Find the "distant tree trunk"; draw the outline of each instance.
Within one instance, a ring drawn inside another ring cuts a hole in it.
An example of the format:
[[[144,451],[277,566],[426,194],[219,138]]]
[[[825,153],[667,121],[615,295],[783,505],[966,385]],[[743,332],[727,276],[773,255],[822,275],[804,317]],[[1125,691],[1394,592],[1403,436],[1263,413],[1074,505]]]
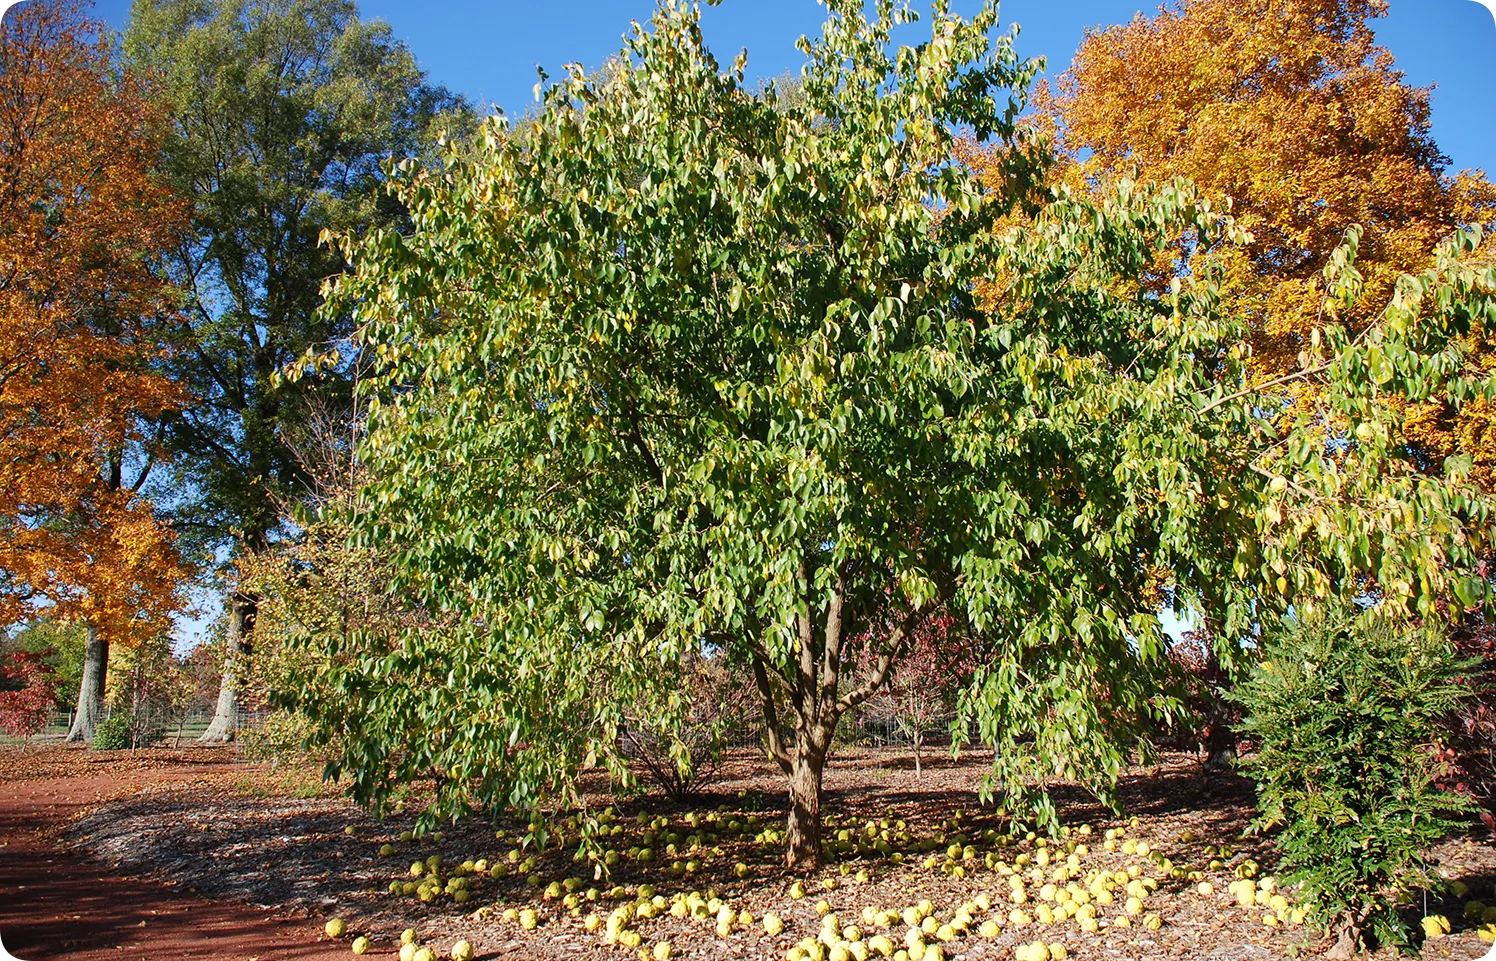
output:
[[[84,662],[75,718],[67,736],[67,742],[92,742],[102,709],[107,673],[109,642],[91,622],[87,627],[87,637]]]
[[[238,717],[238,680],[235,669],[251,651],[251,638],[257,607],[257,599],[236,591],[231,597],[226,645],[224,673],[214,714],[207,728],[199,738],[199,743],[224,743],[234,740]]]
[[[1210,645],[1206,665],[1206,677],[1211,695],[1204,732],[1205,768],[1206,772],[1217,772],[1231,770],[1237,758],[1237,741],[1233,723],[1236,719],[1233,711],[1222,692],[1229,684],[1229,678],[1222,669],[1214,645]]]
[[[912,735],[916,773],[917,780],[922,778],[922,732],[916,730]]]
[[[1210,721],[1206,728],[1205,750],[1206,755],[1205,766],[1207,771],[1215,772],[1231,770],[1237,758],[1237,741],[1228,719],[1219,712]]]

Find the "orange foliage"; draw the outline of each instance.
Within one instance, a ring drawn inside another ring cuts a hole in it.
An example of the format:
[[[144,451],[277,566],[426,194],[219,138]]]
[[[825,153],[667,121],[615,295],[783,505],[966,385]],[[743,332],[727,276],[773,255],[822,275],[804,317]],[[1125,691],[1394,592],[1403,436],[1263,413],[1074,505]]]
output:
[[[1226,253],[1222,286],[1227,307],[1252,325],[1254,369],[1264,381],[1295,370],[1312,329],[1324,323],[1322,267],[1350,225],[1365,227],[1356,264],[1366,283],[1356,309],[1338,318],[1356,331],[1372,321],[1389,298],[1398,275],[1428,267],[1434,246],[1458,227],[1490,223],[1496,216],[1496,191],[1479,171],[1450,176],[1429,131],[1429,91],[1407,86],[1387,51],[1376,46],[1368,20],[1385,14],[1385,0],[1179,0],[1152,16],[1090,34],[1054,87],[1038,90],[1039,125],[1055,134],[1064,159],[1056,176],[1080,189],[1098,189],[1121,177],[1160,181],[1187,176],[1210,195],[1231,199],[1235,218],[1255,236],[1250,246]],[[1484,403],[1457,412],[1445,405],[1411,412],[1410,433],[1428,470],[1438,470],[1451,452],[1473,454],[1479,475],[1489,485],[1496,462],[1496,417]],[[1474,331],[1471,362],[1486,369],[1496,365],[1496,353],[1486,331]]]
[[[169,289],[154,270],[161,254],[180,237],[186,210],[154,177],[158,118],[131,83],[110,78],[107,44],[74,3],[34,0],[11,10],[0,28],[0,466],[0,624],[25,616],[29,605],[51,602],[53,617],[89,619],[111,641],[129,645],[167,625],[184,574],[170,534],[123,476],[125,461],[144,452],[144,424],[182,403],[180,389],[153,370],[152,326],[166,322],[174,307]]]

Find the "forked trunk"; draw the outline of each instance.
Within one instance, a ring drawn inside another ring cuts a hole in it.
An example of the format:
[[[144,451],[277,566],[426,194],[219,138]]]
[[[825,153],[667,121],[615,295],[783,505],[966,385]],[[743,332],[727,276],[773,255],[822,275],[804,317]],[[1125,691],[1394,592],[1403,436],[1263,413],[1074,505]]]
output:
[[[790,871],[801,872],[818,868],[822,857],[821,832],[822,778],[827,756],[839,719],[864,701],[885,682],[894,661],[900,654],[920,612],[910,611],[864,651],[872,666],[860,684],[845,693],[841,691],[844,609],[848,582],[844,571],[839,573],[825,608],[824,622],[818,625],[803,607],[793,621],[798,642],[793,660],[778,663],[756,637],[752,639],[754,680],[759,693],[766,752],[776,761],[788,779],[789,795],[785,862]],[[793,737],[786,738],[780,727],[780,703],[786,704],[793,721]],[[807,587],[813,582],[811,566],[801,559],[798,583]]]
[[[824,750],[817,753],[813,746],[804,744],[804,749],[796,750],[789,778],[789,811],[787,825],[786,866],[793,871],[812,870],[819,867],[821,855],[821,796],[825,754]]]
[[[214,714],[207,728],[199,738],[199,743],[225,743],[233,740],[237,731],[239,718],[237,668],[250,651],[250,638],[257,605],[252,598],[236,593],[230,601],[226,656],[219,694]]]
[[[109,646],[107,638],[102,636],[92,623],[87,628],[87,637],[84,662],[75,718],[67,736],[67,742],[92,742],[101,716],[106,679]]]

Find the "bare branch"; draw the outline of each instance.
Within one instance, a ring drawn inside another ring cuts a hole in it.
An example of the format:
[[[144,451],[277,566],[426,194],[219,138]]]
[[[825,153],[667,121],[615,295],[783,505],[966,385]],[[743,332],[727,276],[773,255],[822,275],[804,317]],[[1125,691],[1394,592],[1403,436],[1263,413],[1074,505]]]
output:
[[[792,767],[792,760],[781,739],[778,726],[778,711],[771,682],[765,662],[760,651],[755,650],[753,654],[753,669],[755,681],[761,696],[761,709],[763,716],[767,748],[770,755],[781,767],[786,774],[790,774]]]

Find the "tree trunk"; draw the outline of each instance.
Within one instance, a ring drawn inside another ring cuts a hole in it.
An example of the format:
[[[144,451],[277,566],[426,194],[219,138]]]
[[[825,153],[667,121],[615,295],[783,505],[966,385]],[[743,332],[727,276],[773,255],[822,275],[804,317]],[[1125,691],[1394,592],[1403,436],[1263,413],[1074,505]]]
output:
[[[862,683],[843,694],[841,690],[842,674],[843,614],[847,588],[846,572],[841,571],[826,605],[824,623],[816,624],[810,613],[811,605],[803,606],[793,619],[798,641],[795,657],[779,663],[760,643],[762,634],[756,630],[750,641],[755,684],[759,692],[766,750],[788,778],[789,797],[785,862],[788,869],[799,872],[817,868],[821,862],[821,811],[823,770],[839,719],[884,685],[894,661],[904,652],[906,641],[920,614],[910,610],[865,652],[873,666]],[[794,719],[792,739],[784,738],[779,727],[781,696]],[[807,590],[813,579],[810,565],[802,558],[798,581]]]
[[[92,623],[87,628],[86,652],[75,717],[67,737],[67,742],[92,742],[102,709],[107,672],[109,644]]]
[[[913,743],[916,775],[917,779],[922,779],[922,735],[916,732],[913,736]]]
[[[226,743],[233,740],[237,731],[238,711],[236,668],[250,652],[250,637],[257,608],[255,599],[237,592],[231,597],[224,669],[219,695],[213,716],[207,728],[199,738],[199,743]]]
[[[820,866],[821,850],[821,815],[822,779],[827,750],[801,740],[797,745],[789,778],[789,794],[790,802],[787,826],[786,867],[793,871],[813,870]]]
[[[1232,769],[1237,758],[1237,745],[1235,732],[1231,729],[1228,719],[1219,712],[1210,721],[1207,727],[1205,743],[1206,754],[1205,769],[1210,772],[1225,771]]]

